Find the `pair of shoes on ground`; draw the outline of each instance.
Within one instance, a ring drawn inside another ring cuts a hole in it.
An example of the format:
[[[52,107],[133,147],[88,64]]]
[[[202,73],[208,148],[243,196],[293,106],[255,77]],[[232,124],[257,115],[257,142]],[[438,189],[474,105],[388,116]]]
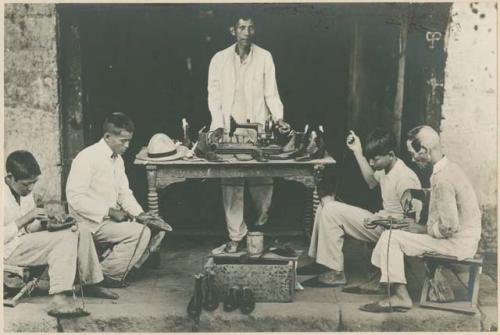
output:
[[[215,285],[215,275],[211,272],[205,273],[207,274],[201,273],[194,275],[195,281],[194,292],[189,302],[187,309],[188,314],[190,318],[194,319],[198,319],[201,313],[202,308],[208,311],[213,311],[218,308],[219,303],[219,299]]]
[[[227,312],[231,312],[239,308],[243,314],[250,314],[255,308],[255,301],[252,290],[248,287],[234,286],[229,289],[224,298],[223,310]]]

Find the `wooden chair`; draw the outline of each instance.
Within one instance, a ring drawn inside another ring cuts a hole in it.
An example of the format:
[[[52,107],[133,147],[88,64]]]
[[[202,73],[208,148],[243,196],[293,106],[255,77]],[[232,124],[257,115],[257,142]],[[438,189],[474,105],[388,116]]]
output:
[[[454,257],[447,256],[436,254],[424,255],[423,259],[426,269],[426,273],[422,290],[420,305],[421,307],[438,309],[459,312],[469,314],[476,314],[477,310],[479,286],[479,276],[482,270],[483,261],[482,257],[473,258],[462,260],[458,260]],[[458,265],[466,265],[468,268],[467,300],[463,301],[441,302],[432,302],[428,300],[430,285],[430,281],[434,276],[437,267],[440,265],[450,269],[450,265]]]

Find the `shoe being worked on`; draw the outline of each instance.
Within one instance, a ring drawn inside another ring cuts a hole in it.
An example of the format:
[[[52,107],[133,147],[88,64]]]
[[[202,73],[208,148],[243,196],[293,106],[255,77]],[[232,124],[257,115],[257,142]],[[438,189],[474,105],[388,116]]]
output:
[[[203,274],[198,274],[194,276],[195,280],[194,292],[193,295],[190,300],[187,308],[187,312],[190,318],[194,319],[198,319],[201,313],[202,308],[203,296],[202,290]]]
[[[244,287],[241,289],[240,298],[240,306],[239,306],[242,313],[246,314],[250,314],[255,308],[255,301],[252,290],[248,287]]]
[[[241,290],[239,286],[232,286],[226,294],[224,300],[223,310],[226,312],[230,312],[236,310],[240,305],[240,298]]]

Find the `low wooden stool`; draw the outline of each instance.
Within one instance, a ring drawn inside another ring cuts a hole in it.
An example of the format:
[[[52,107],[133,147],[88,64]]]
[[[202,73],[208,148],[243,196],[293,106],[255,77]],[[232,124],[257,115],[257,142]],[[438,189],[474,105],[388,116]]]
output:
[[[12,289],[20,289],[18,293],[13,297],[5,300],[5,293],[4,296],[4,300],[3,305],[9,307],[15,307],[20,299],[28,295],[38,286],[40,279],[47,271],[48,267],[45,267],[40,275],[40,271],[36,271],[32,272],[32,268],[15,266],[4,264],[4,287]],[[34,275],[34,273],[38,272],[38,275]]]
[[[426,269],[426,273],[421,295],[420,306],[427,308],[432,308],[471,314],[477,313],[477,309],[479,285],[479,276],[482,270],[483,261],[482,257],[465,259],[466,260],[458,260],[454,257],[435,254],[425,254],[423,259]],[[436,269],[440,264],[446,267],[455,264],[459,264],[468,266],[468,273],[469,273],[467,289],[467,301],[437,302],[428,301],[428,298],[430,286],[430,281],[434,276]]]

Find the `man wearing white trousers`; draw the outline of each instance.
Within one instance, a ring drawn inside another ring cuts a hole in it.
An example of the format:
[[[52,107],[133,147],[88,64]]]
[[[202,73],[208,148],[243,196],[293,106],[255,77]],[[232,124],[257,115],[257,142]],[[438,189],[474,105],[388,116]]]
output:
[[[270,119],[275,120],[279,129],[285,131],[290,127],[283,120],[283,105],[280,99],[276,82],[274,62],[270,52],[252,43],[255,32],[254,20],[249,16],[235,16],[235,20],[231,23],[230,32],[236,39],[236,43],[216,53],[210,63],[208,77],[208,104],[212,119],[210,130],[214,130],[215,138],[228,140],[227,134],[230,128],[231,117],[239,124],[248,122],[264,124]],[[246,236],[248,230],[244,218],[244,188],[246,183],[256,207],[258,217],[256,225],[261,226],[266,223],[273,193],[273,178],[222,178],[222,192],[225,215],[230,241],[226,246],[226,252],[236,252],[240,241]],[[247,141],[251,134],[243,129],[239,129],[234,135],[243,141]]]
[[[102,270],[104,274],[104,284],[108,287],[121,287],[126,286],[124,279],[128,272],[134,265],[138,267],[144,262],[150,251],[148,247],[150,240],[151,232],[149,228],[140,223],[147,215],[138,203],[129,187],[123,160],[121,156],[127,149],[133,135],[134,124],[124,113],[113,113],[104,120],[103,129],[104,133],[102,138],[96,143],[82,150],[73,161],[66,185],[66,193],[70,211],[72,215],[91,231],[97,246],[103,245],[112,247],[111,253],[101,262]],[[137,222],[131,221],[133,217]]]
[[[377,242],[384,228],[367,229],[363,223],[380,218],[403,218],[403,210],[399,200],[407,188],[420,188],[420,182],[415,173],[410,169],[396,155],[397,143],[393,133],[380,129],[376,129],[367,136],[364,151],[358,136],[353,131],[348,135],[346,144],[353,152],[359,166],[364,179],[371,189],[380,184],[383,203],[383,209],[376,213],[340,202],[335,200],[334,195],[327,195],[323,197],[317,210],[308,255],[317,261],[312,266],[298,269],[298,274],[319,274],[319,276],[302,283],[304,286],[315,287],[326,287],[347,284],[344,272],[344,256],[342,250],[345,234],[349,235],[358,240],[369,242]]]
[[[421,256],[427,253],[436,253],[449,256],[454,256],[460,260],[473,257],[476,252],[481,233],[481,214],[474,190],[466,175],[458,165],[448,160],[443,154],[438,133],[429,126],[419,126],[408,133],[407,147],[413,159],[420,168],[424,168],[430,164],[434,167],[431,179],[429,214],[426,226],[412,222],[406,229],[389,232],[385,231],[380,238],[372,254],[372,263],[381,269],[381,283],[389,283],[393,293],[390,297],[379,302],[362,306],[360,309],[371,312],[386,312],[403,311],[412,307],[412,302],[406,287],[406,280],[404,268],[404,255],[411,256]]]

